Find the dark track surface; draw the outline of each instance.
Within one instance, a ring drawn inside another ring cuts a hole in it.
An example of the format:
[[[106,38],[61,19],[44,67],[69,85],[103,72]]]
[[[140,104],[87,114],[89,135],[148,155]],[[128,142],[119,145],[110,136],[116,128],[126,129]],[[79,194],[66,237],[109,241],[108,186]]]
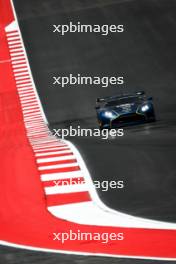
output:
[[[127,128],[125,128],[125,137],[106,141],[101,139],[93,138],[73,138],[72,140],[79,149],[84,158],[94,180],[125,180],[125,186],[124,190],[113,190],[106,192],[99,191],[100,198],[109,206],[118,210],[139,216],[166,221],[176,222],[176,168],[175,164],[176,150],[176,92],[175,88],[176,78],[176,39],[175,35],[176,25],[176,2],[172,0],[136,0],[132,1],[108,0],[94,1],[64,0],[60,1],[48,0],[39,1],[29,0],[24,1],[15,0],[16,7],[22,32],[36,85],[51,127],[56,128],[61,128],[80,125],[85,128],[93,128],[97,126],[94,106],[96,97],[115,94],[122,90],[127,91],[145,90],[149,95],[154,97],[158,122],[154,123]],[[54,263],[58,262],[63,263],[93,263],[105,262],[126,264],[151,263],[154,261],[145,261],[79,257],[62,256],[53,254],[33,253],[7,248],[1,258],[7,258],[5,263],[14,263],[10,256],[18,258],[18,254],[23,254],[19,263]],[[52,76],[71,73],[78,74],[107,76],[118,75],[124,75],[125,81],[123,88],[80,87],[60,88],[52,86]],[[52,24],[63,24],[71,21],[80,21],[86,24],[124,24],[126,28],[125,33],[105,37],[94,34],[66,34],[63,38],[52,33]]]
[[[28,263],[37,264],[71,264],[69,263],[78,264],[99,264],[103,263],[103,264],[107,263],[116,264],[164,264],[175,263],[173,262],[162,261],[142,260],[121,259],[117,258],[110,258],[81,256],[67,255],[61,254],[47,253],[23,250],[5,247],[0,247],[1,251],[0,252],[0,257],[1,261],[0,263],[11,264],[30,264]]]

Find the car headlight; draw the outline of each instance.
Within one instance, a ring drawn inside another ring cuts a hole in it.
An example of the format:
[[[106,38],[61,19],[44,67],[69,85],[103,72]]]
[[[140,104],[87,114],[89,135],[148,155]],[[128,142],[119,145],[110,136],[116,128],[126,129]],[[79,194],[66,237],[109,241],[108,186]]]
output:
[[[149,110],[149,105],[145,104],[147,105],[143,105],[141,108],[141,111],[144,112],[145,112]]]
[[[107,111],[105,112],[104,113],[105,117],[110,118],[110,119],[114,117],[114,114],[112,112],[108,111]]]

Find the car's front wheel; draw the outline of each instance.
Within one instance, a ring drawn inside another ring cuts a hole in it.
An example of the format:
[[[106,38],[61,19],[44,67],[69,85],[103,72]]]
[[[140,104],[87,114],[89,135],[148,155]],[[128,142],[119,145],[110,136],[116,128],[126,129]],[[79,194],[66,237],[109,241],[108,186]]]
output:
[[[99,129],[102,130],[103,130],[103,122],[99,120],[98,124],[99,122]]]

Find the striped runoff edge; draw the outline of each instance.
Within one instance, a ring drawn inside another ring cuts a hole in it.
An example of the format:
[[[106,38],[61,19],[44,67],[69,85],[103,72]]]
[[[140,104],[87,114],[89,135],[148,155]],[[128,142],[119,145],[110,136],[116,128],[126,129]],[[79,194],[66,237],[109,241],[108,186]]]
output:
[[[69,142],[58,139],[50,132],[46,123],[47,121],[44,115],[39,99],[35,89],[33,79],[29,67],[25,51],[17,24],[13,21],[6,29],[6,33],[11,59],[12,67],[17,89],[19,96],[27,135],[35,155],[37,166],[45,192],[47,205],[48,208],[55,206],[66,204],[75,203],[88,202],[92,200],[89,193],[89,187],[87,182],[84,182],[84,172],[80,164],[72,146]]]

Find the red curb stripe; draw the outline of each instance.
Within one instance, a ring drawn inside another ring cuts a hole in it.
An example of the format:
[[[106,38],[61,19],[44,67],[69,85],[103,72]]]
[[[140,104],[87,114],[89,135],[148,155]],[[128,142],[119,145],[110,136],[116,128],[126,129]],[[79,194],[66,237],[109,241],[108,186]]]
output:
[[[39,163],[37,161],[38,167],[43,166],[57,165],[62,164],[66,164],[75,163],[78,161],[75,159],[67,159],[69,160],[65,159],[67,160],[53,161],[49,162],[45,162]]]
[[[46,181],[42,181],[43,188],[44,187],[51,187],[60,186],[75,185],[80,183],[83,184],[85,182],[84,177],[76,177],[72,178],[68,178],[56,180]]]
[[[45,174],[57,173],[68,172],[76,171],[80,171],[80,167],[78,166],[71,166],[73,167],[68,167],[53,169],[45,169],[38,172],[42,175]]]
[[[73,152],[67,152],[69,153],[55,154],[43,157],[45,158],[59,157],[71,155],[73,155]],[[38,160],[40,158],[43,158],[41,156],[37,156]]]
[[[53,149],[46,150],[39,153],[45,154],[46,153],[50,153],[60,151],[64,150],[62,151],[67,150],[71,149],[69,148],[68,148],[58,147],[57,151],[56,149],[51,150]],[[47,157],[45,156],[40,156],[43,157]],[[50,156],[52,155],[48,155],[48,157]],[[67,147],[67,145],[64,146]]]
[[[65,204],[78,203],[91,201],[91,198],[88,192],[78,192],[76,193],[59,194],[51,195],[46,195],[47,206],[49,207],[52,206],[64,205]]]

